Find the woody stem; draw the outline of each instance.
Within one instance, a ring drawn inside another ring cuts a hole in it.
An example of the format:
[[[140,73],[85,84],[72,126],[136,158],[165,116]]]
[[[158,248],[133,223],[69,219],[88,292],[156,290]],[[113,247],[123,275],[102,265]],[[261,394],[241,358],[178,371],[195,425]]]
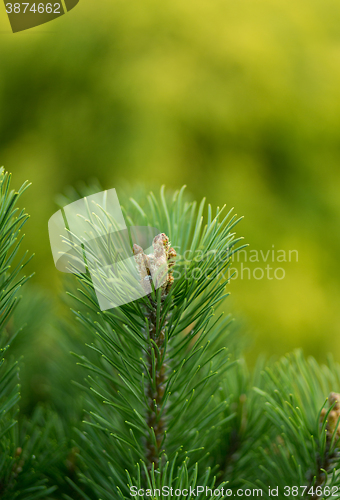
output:
[[[159,351],[159,356],[154,348],[150,345],[148,353],[148,367],[150,378],[153,383],[149,382],[147,389],[148,408],[147,417],[147,423],[150,430],[146,444],[146,454],[148,469],[151,470],[153,463],[155,468],[158,468],[159,464],[160,455],[162,451],[161,447],[166,428],[165,415],[164,410],[160,418],[160,411],[165,390],[165,387],[167,379],[165,362],[161,363],[164,351],[164,337],[166,322],[163,326],[160,332],[157,333],[156,304],[152,304],[152,308],[146,314],[149,324],[149,332],[150,338],[154,341],[157,346]],[[155,358],[155,370],[152,369],[152,364],[153,350]],[[152,429],[154,433],[155,439],[152,436]]]

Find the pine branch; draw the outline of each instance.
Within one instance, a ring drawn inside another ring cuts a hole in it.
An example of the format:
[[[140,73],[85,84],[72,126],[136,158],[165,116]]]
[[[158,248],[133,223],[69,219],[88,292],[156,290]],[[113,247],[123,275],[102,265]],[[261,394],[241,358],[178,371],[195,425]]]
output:
[[[20,248],[23,237],[19,234],[28,217],[24,210],[20,211],[15,205],[28,186],[26,182],[18,191],[10,190],[11,176],[0,168],[0,349],[5,358],[0,360],[0,500],[49,500],[57,488],[52,482],[59,477],[55,467],[63,461],[64,446],[63,433],[60,428],[58,418],[53,414],[44,412],[40,407],[36,409],[29,420],[21,417],[19,413],[18,403],[20,399],[19,372],[20,362],[9,359],[8,348],[22,328],[22,323],[17,329],[13,329],[12,316],[20,300],[19,293],[28,279],[22,273],[23,269],[29,261],[27,252],[20,256]]]
[[[159,201],[151,192],[146,210],[135,200],[128,213],[123,209],[125,219],[132,227],[147,223],[164,231],[154,240],[154,254],[146,255],[140,247],[134,247],[135,259],[140,272],[141,284],[146,291],[146,297],[103,312],[98,310],[92,281],[88,273],[78,274],[80,287],[77,294],[72,294],[79,302],[80,309],[76,313],[77,318],[95,334],[95,341],[88,345],[102,360],[80,356],[82,366],[87,368],[91,374],[87,380],[89,385],[86,442],[91,452],[79,443],[87,467],[82,479],[104,500],[108,500],[108,486],[129,492],[123,478],[125,469],[138,480],[137,468],[143,463],[141,476],[146,484],[154,473],[162,477],[164,468],[168,462],[179,468],[185,462],[193,474],[195,461],[200,463],[200,477],[212,477],[218,466],[215,455],[225,423],[232,417],[224,414],[229,402],[219,394],[220,383],[232,363],[224,345],[219,345],[225,331],[221,313],[214,319],[214,311],[226,297],[226,271],[239,241],[231,231],[239,219],[228,214],[222,215],[223,209],[217,209],[215,217],[209,205],[206,225],[203,221],[204,199],[197,209],[196,203],[185,203],[182,189],[169,200],[162,188]],[[166,278],[156,290],[150,277],[160,264],[166,264]],[[104,225],[100,220],[88,217],[88,233],[99,234]],[[176,254],[169,244],[169,238],[176,249],[177,255],[174,269],[171,261]],[[111,293],[108,282],[102,282],[103,292]],[[158,243],[167,255],[157,255]],[[91,458],[94,454],[101,467],[97,467]],[[109,257],[108,247],[101,250]],[[109,218],[110,214],[103,211],[104,217]]]
[[[165,393],[167,380],[167,355],[165,343],[170,312],[160,324],[160,320],[164,314],[164,302],[173,282],[172,270],[176,253],[174,249],[170,247],[169,239],[164,233],[155,237],[153,242],[154,254],[146,255],[138,245],[133,245],[133,250],[140,275],[142,286],[147,278],[147,285],[150,289],[149,305],[145,309],[145,315],[147,322],[147,339],[149,343],[146,362],[149,374],[146,391],[146,395],[148,403],[147,424],[150,430],[146,444],[146,458],[149,471],[154,467],[158,469],[162,444],[164,440],[166,429],[166,410],[162,409],[162,404]],[[155,294],[155,276],[164,282]],[[158,275],[163,271],[163,276]]]
[[[317,493],[318,489],[326,484],[328,474],[336,467],[340,459],[340,455],[338,446],[340,437],[340,429],[339,425],[340,419],[340,394],[332,392],[328,397],[329,409],[323,407],[320,414],[321,448],[316,458],[316,473],[311,475],[308,490],[313,487],[314,494],[310,497],[314,500],[316,500],[323,495]]]
[[[320,367],[313,358],[305,360],[299,351],[284,358],[272,368],[266,368],[264,375],[265,389],[255,388],[256,392],[264,397],[264,407],[271,423],[262,439],[262,444],[253,454],[253,459],[258,461],[261,465],[252,478],[248,477],[245,483],[264,487],[264,496],[269,498],[267,484],[280,488],[278,498],[285,498],[285,488],[292,487],[304,488],[304,499],[322,497],[326,486],[331,489],[340,485],[340,458],[338,447],[339,436],[338,431],[339,418],[336,399],[337,395],[330,397],[330,408],[325,410],[324,393],[340,386],[340,366],[330,361],[329,365]]]

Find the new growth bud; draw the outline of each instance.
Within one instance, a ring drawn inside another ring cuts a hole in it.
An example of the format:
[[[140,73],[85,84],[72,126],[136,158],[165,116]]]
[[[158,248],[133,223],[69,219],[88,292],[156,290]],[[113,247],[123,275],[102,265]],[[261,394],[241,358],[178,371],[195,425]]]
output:
[[[327,435],[327,439],[330,440],[333,438],[334,433],[336,433],[336,439],[340,439],[340,426],[338,422],[340,415],[340,394],[333,392],[329,396],[328,401],[329,405],[333,409],[328,413],[328,409],[323,408],[320,415],[320,425],[323,425],[325,418],[327,418],[326,427]]]
[[[134,243],[133,250],[135,260],[140,277],[141,285],[146,293],[150,294],[152,290],[151,282],[153,282],[156,289],[161,286],[162,290],[162,296],[167,294],[174,280],[172,273],[172,268],[175,262],[176,252],[174,248],[170,247],[169,239],[163,232],[155,237],[152,244],[154,252],[150,254],[145,254],[142,248]]]

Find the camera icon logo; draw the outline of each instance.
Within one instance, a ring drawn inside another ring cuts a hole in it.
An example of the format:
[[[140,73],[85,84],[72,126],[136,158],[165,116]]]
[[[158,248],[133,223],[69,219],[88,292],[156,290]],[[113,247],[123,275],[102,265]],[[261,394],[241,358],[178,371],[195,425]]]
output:
[[[150,293],[151,281],[155,290],[164,284],[168,270],[166,263],[165,252],[158,261],[166,264],[157,267],[157,271],[151,272],[147,265],[133,255],[133,247],[141,247],[145,253],[151,253],[153,249],[152,244],[159,232],[157,228],[146,226],[127,226],[119,202],[115,188],[80,199],[66,206],[57,212],[49,219],[48,226],[51,249],[55,265],[58,270],[65,273],[84,274],[89,272],[100,309],[107,310],[138,299]],[[145,279],[149,281],[146,287]]]

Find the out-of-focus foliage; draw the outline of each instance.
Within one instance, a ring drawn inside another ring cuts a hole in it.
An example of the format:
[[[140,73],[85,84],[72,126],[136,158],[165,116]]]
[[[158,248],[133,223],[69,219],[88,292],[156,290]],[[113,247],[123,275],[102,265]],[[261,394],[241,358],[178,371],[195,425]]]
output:
[[[57,464],[64,474],[70,470],[64,465],[66,451],[63,427],[57,415],[36,407],[30,421],[22,417],[19,413],[18,403],[20,399],[20,364],[8,354],[11,342],[21,333],[22,324],[14,327],[12,315],[20,300],[19,292],[28,278],[22,274],[28,261],[27,254],[20,248],[23,238],[22,229],[29,216],[17,207],[18,200],[27,188],[26,183],[17,191],[11,188],[11,176],[0,167],[0,439],[0,495],[3,500],[28,500],[49,499],[57,487],[54,483],[59,480],[63,484],[64,480],[57,471]]]
[[[83,0],[71,13],[39,28],[15,35],[11,34],[4,13],[4,6],[0,5],[0,161],[22,181],[29,178],[34,184],[26,198],[26,207],[32,216],[28,239],[30,250],[36,252],[37,280],[55,290],[59,277],[53,265],[48,242],[47,221],[55,210],[54,197],[67,185],[96,176],[105,188],[125,186],[126,190],[140,182],[151,188],[165,182],[171,189],[186,183],[196,197],[207,196],[212,203],[234,205],[245,218],[243,233],[251,249],[262,250],[266,257],[268,250],[298,250],[298,262],[272,262],[271,253],[265,262],[243,263],[251,268],[282,267],[285,271],[285,279],[248,279],[248,271],[233,283],[234,313],[241,314],[254,328],[257,338],[253,350],[281,353],[298,345],[320,358],[330,349],[340,353],[339,266],[340,237],[339,233],[340,129],[340,3],[335,0],[303,0],[298,3],[275,0],[246,0],[239,2],[228,0],[172,0],[166,3],[155,0],[102,0],[98,2]]]

